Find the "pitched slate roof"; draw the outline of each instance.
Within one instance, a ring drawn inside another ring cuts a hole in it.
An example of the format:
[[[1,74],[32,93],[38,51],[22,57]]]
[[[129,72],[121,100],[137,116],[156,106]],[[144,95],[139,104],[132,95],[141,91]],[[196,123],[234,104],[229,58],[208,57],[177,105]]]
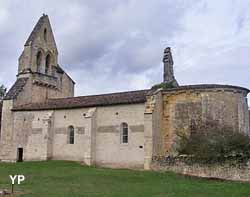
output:
[[[65,72],[59,64],[57,64],[57,68],[56,66],[57,72],[62,74],[65,73]]]
[[[142,103],[146,102],[146,95],[151,91],[149,90],[140,90],[136,91],[124,92],[98,95],[85,96],[75,97],[56,99],[48,99],[46,102],[42,103],[35,103],[18,106],[17,106],[12,110],[15,111],[21,111],[42,110],[64,109],[81,108],[88,107],[107,106],[111,105],[128,104],[135,104]]]
[[[48,15],[42,15],[38,21],[30,35],[25,43],[24,47],[25,46],[31,45],[30,44],[35,38],[37,34],[40,30],[43,25],[43,22],[44,24],[46,18],[48,18]]]
[[[57,64],[56,69],[58,73],[67,75],[74,84],[75,84],[75,82],[63,69],[59,64]]]
[[[8,100],[15,99],[22,90],[28,80],[28,78],[18,78],[14,84],[8,92],[4,98],[4,100]]]

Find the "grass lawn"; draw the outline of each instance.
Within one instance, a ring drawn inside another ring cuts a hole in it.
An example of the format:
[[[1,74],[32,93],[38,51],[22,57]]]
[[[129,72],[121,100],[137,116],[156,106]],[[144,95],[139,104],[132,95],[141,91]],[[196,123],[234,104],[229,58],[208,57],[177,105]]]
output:
[[[10,188],[10,183],[9,174],[23,174],[26,176],[26,180],[20,185],[15,187],[15,189],[26,194],[20,196],[35,197],[250,197],[250,184],[224,181],[226,182],[199,179],[181,176],[173,173],[166,173],[143,171],[122,170],[87,167],[74,162],[56,161],[51,161],[47,162],[28,162],[13,164],[0,164],[0,188]]]

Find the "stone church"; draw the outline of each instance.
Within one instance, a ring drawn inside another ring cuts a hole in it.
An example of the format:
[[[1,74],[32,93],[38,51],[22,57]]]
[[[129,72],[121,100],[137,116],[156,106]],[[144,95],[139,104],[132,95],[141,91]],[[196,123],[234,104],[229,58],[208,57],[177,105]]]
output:
[[[190,126],[193,122],[204,121],[210,117],[221,124],[226,124],[241,132],[249,133],[249,119],[247,99],[248,88],[226,85],[218,85],[212,84],[179,86],[174,76],[173,67],[173,60],[170,48],[166,48],[163,56],[164,72],[163,76],[164,80],[162,84],[172,84],[171,88],[160,88],[96,95],[74,97],[74,87],[75,83],[62,67],[58,63],[58,51],[48,16],[44,14],[39,20],[24,45],[24,49],[19,58],[17,78],[0,105],[1,125],[0,150],[0,161],[7,162],[42,160],[66,160],[79,161],[88,165],[99,165],[115,167],[136,167],[149,169],[153,156],[164,156],[176,154],[176,133],[181,130],[185,132],[190,132]]]

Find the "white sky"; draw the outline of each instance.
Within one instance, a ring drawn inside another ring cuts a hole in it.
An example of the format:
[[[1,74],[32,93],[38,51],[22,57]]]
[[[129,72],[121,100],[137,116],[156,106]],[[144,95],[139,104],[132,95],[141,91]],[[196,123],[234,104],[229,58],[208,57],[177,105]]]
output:
[[[5,84],[8,88],[14,83],[17,72],[17,60],[22,51],[25,42],[40,16],[44,13],[49,15],[59,51],[59,63],[71,76],[76,82],[76,95],[96,94],[110,92],[131,90],[149,88],[154,84],[162,81],[162,72],[163,68],[162,61],[163,51],[166,46],[170,46],[173,52],[175,76],[181,85],[190,84],[211,83],[228,84],[242,86],[249,88],[250,80],[250,0],[146,0],[107,0],[103,1],[93,0],[82,1],[78,0],[62,0],[58,1],[46,0],[0,0],[0,7],[0,67],[0,84]]]

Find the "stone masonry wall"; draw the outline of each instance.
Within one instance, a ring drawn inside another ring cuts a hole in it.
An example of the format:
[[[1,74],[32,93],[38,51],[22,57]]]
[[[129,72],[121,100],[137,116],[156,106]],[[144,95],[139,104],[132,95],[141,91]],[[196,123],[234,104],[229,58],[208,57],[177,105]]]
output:
[[[0,137],[1,135],[1,129],[2,115],[2,101],[0,101]]]
[[[16,158],[16,153],[14,148],[13,147],[13,139],[14,135],[13,130],[13,114],[11,110],[13,106],[13,101],[11,100],[5,100],[3,101],[2,112],[2,118],[1,129],[1,133],[0,148],[1,146],[0,153],[0,157],[2,161],[14,161]]]
[[[53,159],[58,160],[67,160],[80,161],[90,165],[95,164],[116,167],[142,167],[144,163],[144,104],[122,105],[93,108],[85,108],[61,110],[22,111],[11,112],[12,103],[8,103],[8,111],[11,118],[11,125],[13,122],[13,127],[9,126],[6,121],[6,127],[11,128],[9,134],[5,132],[3,143],[8,142],[9,149],[5,148],[6,159],[13,161],[17,161],[17,148],[23,148],[23,157],[24,161]],[[124,122],[128,123],[129,133],[129,140],[128,144],[121,144],[121,134],[120,125]],[[74,126],[75,136],[74,144],[69,144],[69,126]],[[1,154],[1,159],[4,158]]]
[[[190,162],[190,159],[183,157],[167,157],[165,158],[154,158],[151,167],[152,170],[163,171],[171,171],[182,174],[190,176],[194,176],[206,178],[212,178],[228,180],[241,181],[250,181],[250,161],[245,161],[244,163],[237,161],[237,158],[230,160],[226,161],[223,163],[208,164],[194,163]]]
[[[24,160],[47,160],[47,140],[51,140],[48,135],[46,129],[46,124],[45,120],[47,115],[53,113],[50,111],[42,111],[40,112],[15,112],[14,116],[14,120],[13,131],[14,131],[13,146],[16,152],[17,148],[23,148],[23,152]]]
[[[97,124],[96,137],[96,164],[101,165],[113,167],[143,167],[144,161],[144,104],[134,104],[132,105],[120,105],[107,107],[103,107],[97,108],[97,115],[96,120]],[[127,123],[129,128],[128,139],[128,144],[121,144],[121,125],[123,122]]]
[[[177,154],[176,150],[176,146],[178,146],[178,138],[177,136],[178,132],[189,134],[192,124],[197,124],[210,120],[216,121],[220,125],[232,126],[235,131],[245,132],[249,132],[249,117],[246,97],[246,93],[232,88],[197,89],[193,88],[193,89],[170,91],[165,91],[161,92],[163,99],[162,131],[161,136],[155,138],[154,143],[155,149],[158,152],[154,152],[154,155],[166,156],[167,155],[173,155]]]
[[[89,148],[89,139],[87,135],[87,131],[91,128],[88,128],[88,121],[85,117],[88,112],[89,108],[82,108],[84,109],[61,110],[59,110],[55,111],[54,122],[54,131],[53,154],[53,159],[67,160],[84,161],[85,161],[85,157]],[[75,140],[74,144],[69,144],[68,137],[69,139],[69,134],[68,129],[69,125],[74,127],[75,135]]]

